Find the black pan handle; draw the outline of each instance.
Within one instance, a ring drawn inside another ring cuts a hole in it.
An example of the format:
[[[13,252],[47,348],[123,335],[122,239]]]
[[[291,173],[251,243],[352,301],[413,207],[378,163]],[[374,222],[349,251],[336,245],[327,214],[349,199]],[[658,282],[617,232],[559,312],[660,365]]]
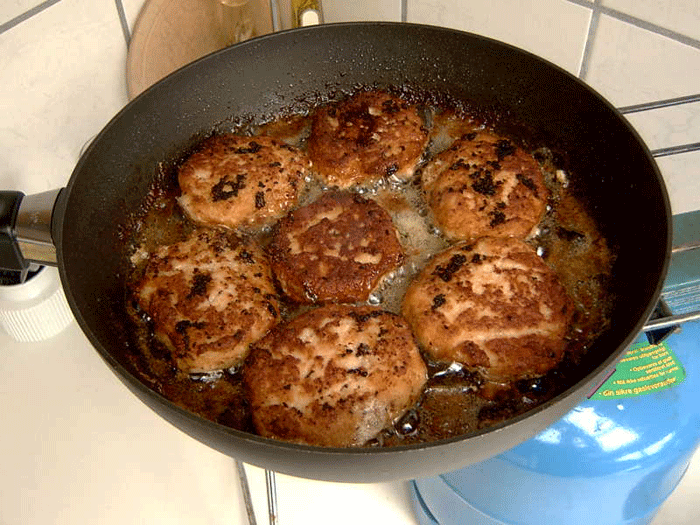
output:
[[[60,189],[29,195],[16,191],[0,191],[0,268],[15,271],[26,272],[31,263],[57,266],[56,248],[53,240],[51,228],[54,208],[62,190]]]
[[[24,196],[23,192],[11,191],[0,191],[0,268],[8,270],[23,271],[27,269],[29,264],[24,258],[17,243],[15,230],[15,226],[21,202]]]

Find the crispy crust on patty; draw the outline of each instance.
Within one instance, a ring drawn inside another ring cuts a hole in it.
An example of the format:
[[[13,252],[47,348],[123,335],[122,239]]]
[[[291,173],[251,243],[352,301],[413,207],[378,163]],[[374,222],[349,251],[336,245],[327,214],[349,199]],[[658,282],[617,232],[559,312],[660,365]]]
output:
[[[542,171],[537,161],[529,154],[510,141],[489,132],[469,133],[437,156],[422,170],[421,180],[430,207],[437,223],[445,236],[453,240],[466,240],[484,236],[512,236],[520,238],[526,238],[543,217],[549,193],[545,185]]]
[[[428,140],[428,132],[416,108],[399,98],[382,91],[368,91],[358,93],[344,101],[319,108],[313,116],[311,133],[308,143],[308,153],[318,174],[328,185],[343,189],[356,185],[369,184],[390,176],[405,180],[412,176]]]
[[[304,153],[289,145],[265,136],[249,137],[227,134],[212,137],[204,141],[196,152],[189,157],[179,169],[178,177],[181,193],[178,202],[187,215],[195,222],[201,225],[235,228],[241,225],[257,226],[271,223],[297,204],[306,172],[311,163]]]
[[[269,267],[262,251],[251,243],[223,230],[201,229],[194,231],[190,237],[179,243],[161,247],[150,257],[143,277],[136,288],[137,299],[140,306],[150,317],[157,335],[169,348],[178,368],[188,373],[209,371],[236,366],[245,358],[250,344],[264,335],[279,319],[279,305]]]
[[[456,361],[481,372],[487,379],[504,382],[543,375],[562,359],[566,346],[565,336],[573,313],[573,305],[554,273],[536,254],[530,246],[516,238],[493,238],[485,237],[473,242],[458,244],[435,256],[410,285],[404,298],[402,312],[410,324],[423,350],[435,361],[444,362]]]
[[[357,194],[334,192],[325,194],[313,203],[293,211],[280,221],[275,229],[268,250],[273,271],[286,295],[298,303],[353,302],[364,301],[386,273],[400,265],[405,257],[396,230],[388,213],[378,204]]]
[[[248,393],[254,425],[260,435],[304,444],[341,447],[362,445],[374,437],[417,401],[427,379],[427,371],[407,323],[398,315],[372,307],[356,307],[345,305],[327,305],[309,311],[284,325],[279,325],[253,347],[244,367],[244,382]]]

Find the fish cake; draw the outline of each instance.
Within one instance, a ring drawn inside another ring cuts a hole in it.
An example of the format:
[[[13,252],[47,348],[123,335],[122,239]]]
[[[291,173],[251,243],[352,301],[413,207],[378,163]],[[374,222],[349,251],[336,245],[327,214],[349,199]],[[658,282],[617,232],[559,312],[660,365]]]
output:
[[[427,143],[428,132],[416,107],[397,97],[382,91],[364,91],[338,103],[319,108],[313,115],[311,133],[308,142],[308,152],[315,170],[328,186],[345,189],[355,185],[368,185],[387,177],[392,177],[404,180],[411,177]]]
[[[549,193],[545,185],[542,171],[535,158],[509,140],[486,131],[467,134],[438,155],[424,167],[421,176],[422,185],[437,225],[449,240],[467,240],[485,236],[512,236],[524,239],[532,232],[544,215]]]
[[[143,277],[135,288],[138,305],[151,318],[156,335],[169,348],[177,367],[188,373],[204,372],[238,366],[246,356],[250,344],[264,335],[279,319],[279,305],[271,273],[264,254],[256,245],[226,230],[200,229],[194,231],[187,239],[171,245],[159,247],[150,257]]]
[[[249,137],[230,134],[209,137],[181,166],[177,175],[181,193],[177,201],[188,217],[200,225],[234,228],[241,226],[258,226],[272,223],[297,204],[298,200],[310,162],[303,152],[280,141],[264,136]]]
[[[285,324],[280,324],[253,346],[244,368],[244,382],[250,404],[253,424],[260,435],[302,444],[339,447],[361,446],[397,419],[418,400],[427,379],[427,370],[408,325],[401,316],[370,306],[357,306],[331,304],[312,309]]]
[[[574,311],[573,304],[554,273],[527,243],[514,238],[483,237],[473,242],[460,243],[436,255],[409,286],[402,303],[402,313],[410,324],[423,350],[436,362],[458,362],[470,369],[480,371],[485,378],[499,383],[540,376],[558,364],[565,352],[567,331]]]
[[[335,302],[364,302],[386,273],[401,265],[404,259],[404,253],[390,215],[376,202],[356,194],[344,192],[328,192],[312,203],[295,210],[282,219],[275,228],[268,249],[272,269],[285,294],[295,302],[303,304]]]

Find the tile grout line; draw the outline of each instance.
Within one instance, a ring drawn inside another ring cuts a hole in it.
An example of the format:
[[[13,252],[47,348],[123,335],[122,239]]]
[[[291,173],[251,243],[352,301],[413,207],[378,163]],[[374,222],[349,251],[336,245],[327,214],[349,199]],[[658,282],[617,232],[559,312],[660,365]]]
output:
[[[673,146],[651,150],[650,152],[653,157],[656,158],[671,156],[677,155],[685,153],[692,153],[700,150],[700,143],[692,143],[688,144],[684,144],[677,146]]]
[[[10,20],[0,25],[0,34],[1,34],[9,30],[48,8],[60,2],[60,0],[47,0],[42,3],[34,7]]]
[[[606,14],[619,20],[667,37],[682,43],[675,35],[687,40],[688,38],[671,31],[620,12],[600,5],[601,0],[567,0],[568,2],[591,9],[591,17],[580,68],[578,78],[585,81],[588,71],[595,35],[597,31],[600,14]],[[671,99],[654,101],[636,105],[617,108],[621,114],[641,112],[678,105],[690,104],[700,101],[700,94]],[[700,143],[663,148],[656,152],[657,156],[669,156],[698,150]],[[690,38],[691,42],[698,42]]]
[[[616,108],[617,110],[623,114],[627,114],[665,108],[680,105],[700,102],[700,94],[698,94],[668,99],[664,99],[650,102]]]
[[[618,20],[700,50],[700,41],[619,11],[601,5],[601,0],[567,0],[568,2],[591,9],[591,16],[578,77],[584,81],[586,77],[601,13],[607,15]],[[681,97],[677,99],[662,100],[633,106],[618,108],[621,113],[643,112],[669,106],[697,102],[699,96]],[[28,20],[62,0],[47,0],[0,25],[0,34],[5,32]],[[667,156],[699,150],[700,143],[659,149],[654,156]],[[115,5],[127,47],[131,37],[122,0],[115,0]],[[408,0],[401,0],[401,22],[407,22],[408,15]]]
[[[600,15],[600,9],[599,0],[595,0],[593,4],[589,4],[586,6],[591,8],[591,18],[590,20],[579,71],[578,78],[582,80],[586,80],[595,37],[597,32]]]
[[[115,4],[117,11],[120,23],[125,40],[127,46],[128,48],[131,38],[130,31],[126,17],[125,11],[123,5],[122,0],[115,0]]]
[[[700,50],[700,41],[664,27],[644,20],[614,9],[601,6],[601,12],[609,16],[618,20],[648,31],[670,39]]]
[[[676,106],[700,102],[700,94],[685,96],[659,100],[651,102],[628,106],[618,107],[617,110],[623,115],[635,113],[641,113],[657,109],[663,109]],[[654,158],[669,157],[686,153],[692,153],[700,151],[700,141],[694,143],[682,144],[674,146],[664,147],[649,151]]]
[[[584,80],[588,72],[588,66],[600,15],[602,13],[624,22],[685,44],[700,48],[696,45],[697,41],[674,32],[617,11],[600,5],[600,0],[566,0],[583,7],[590,8],[592,12],[579,74],[579,79]],[[642,112],[679,105],[694,103],[700,101],[700,94],[670,99],[664,99],[636,105],[616,108],[622,114]],[[650,154],[655,158],[668,157],[700,151],[700,143],[690,143],[651,150]]]
[[[591,0],[565,0],[568,2],[581,6],[599,10],[599,14],[604,14],[618,20],[653,33],[670,39],[700,50],[700,40],[684,35],[683,34],[623,12],[615,9],[604,6],[599,4],[599,0],[589,1]]]

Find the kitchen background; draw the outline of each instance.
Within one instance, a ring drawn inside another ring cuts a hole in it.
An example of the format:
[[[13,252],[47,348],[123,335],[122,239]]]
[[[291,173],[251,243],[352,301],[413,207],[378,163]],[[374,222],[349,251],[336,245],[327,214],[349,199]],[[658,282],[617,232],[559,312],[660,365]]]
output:
[[[0,506],[0,524],[93,523],[243,524],[246,520],[233,461],[203,446],[168,425],[133,397],[102,363],[74,322],[63,332],[47,342],[19,344],[0,332]],[[680,104],[626,114],[651,149],[666,154],[657,158],[670,192],[674,214],[700,209],[700,4],[699,0],[383,0],[371,2],[323,0],[324,21],[375,20],[404,21],[448,26],[496,38],[538,54],[586,81],[620,109],[680,98]],[[0,14],[0,188],[33,193],[65,186],[84,145],[127,103],[126,63],[128,46],[144,0],[2,0]],[[337,485],[277,476],[281,523],[381,523],[386,525],[414,523],[405,484]],[[657,516],[654,525],[694,523],[700,503],[700,461],[697,455],[688,475]],[[260,522],[265,523],[265,486],[262,470],[247,468]]]

